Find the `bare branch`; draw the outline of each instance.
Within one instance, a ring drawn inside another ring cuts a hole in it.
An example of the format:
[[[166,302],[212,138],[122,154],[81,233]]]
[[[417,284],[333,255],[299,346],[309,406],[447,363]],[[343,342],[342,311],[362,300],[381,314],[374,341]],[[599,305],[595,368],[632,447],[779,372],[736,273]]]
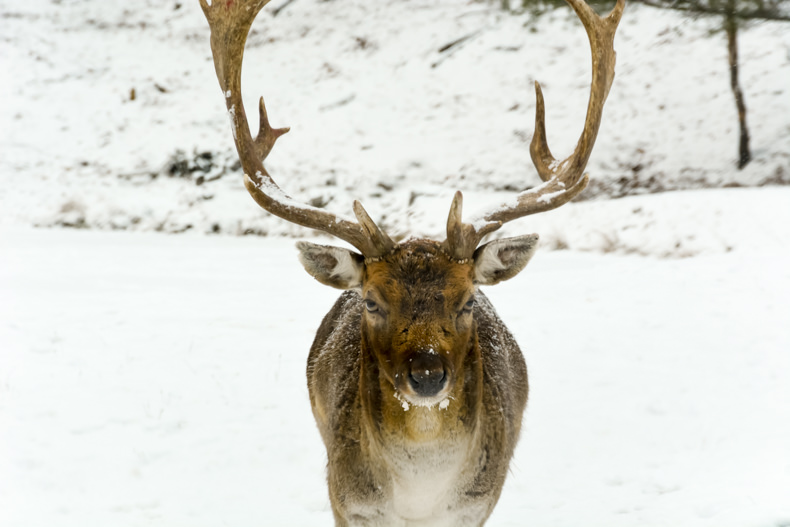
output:
[[[725,7],[707,6],[700,4],[693,5],[677,3],[664,3],[652,0],[632,0],[648,6],[663,9],[669,9],[706,15],[716,15],[728,17],[733,17],[742,20],[790,21],[790,15],[786,15],[767,8],[761,8],[750,10],[738,10],[732,11]]]

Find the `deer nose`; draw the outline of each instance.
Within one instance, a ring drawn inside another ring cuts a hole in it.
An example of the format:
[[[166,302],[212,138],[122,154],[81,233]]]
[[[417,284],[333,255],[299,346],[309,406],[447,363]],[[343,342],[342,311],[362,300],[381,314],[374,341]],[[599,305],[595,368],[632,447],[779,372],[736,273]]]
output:
[[[441,359],[439,355],[434,352],[421,352],[414,357],[410,363],[409,378],[409,383],[411,387],[418,396],[429,397],[437,395],[445,386],[447,379],[447,374]]]

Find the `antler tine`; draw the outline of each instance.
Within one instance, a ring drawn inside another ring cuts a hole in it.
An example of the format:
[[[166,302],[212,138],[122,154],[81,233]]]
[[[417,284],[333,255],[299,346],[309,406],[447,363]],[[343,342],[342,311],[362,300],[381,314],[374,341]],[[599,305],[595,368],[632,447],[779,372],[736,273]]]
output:
[[[498,221],[488,222],[484,221],[467,224],[462,222],[463,197],[461,192],[457,191],[452,202],[447,222],[447,238],[443,245],[445,249],[452,258],[461,261],[471,257],[480,242],[486,235],[502,227],[502,222]]]
[[[217,77],[224,95],[231,123],[235,145],[245,174],[245,186],[257,204],[267,211],[292,223],[325,232],[347,242],[359,250],[366,257],[375,258],[394,248],[394,243],[375,224],[360,205],[354,204],[360,223],[296,201],[283,192],[266,170],[263,163],[279,137],[290,130],[286,128],[275,129],[270,126],[263,98],[259,102],[260,127],[256,139],[252,138],[241,95],[241,69],[245,44],[251,26],[256,16],[270,0],[215,0],[209,4],[208,0],[199,0],[211,30],[211,46]]]
[[[521,217],[554,209],[575,198],[587,185],[588,177],[583,171],[589,159],[600,125],[603,107],[613,80],[616,53],[613,48],[614,36],[625,6],[625,0],[619,0],[607,17],[599,17],[584,0],[566,0],[583,23],[590,42],[592,57],[592,80],[584,128],[572,155],[560,162],[551,155],[546,139],[544,98],[539,83],[535,82],[536,96],[536,114],[535,131],[530,148],[531,157],[543,183],[516,196],[514,200],[484,214],[470,224],[453,228],[454,232],[463,232],[462,236],[469,238],[461,240],[458,234],[451,235],[449,223],[447,244],[454,257],[461,259],[471,257],[484,232],[491,232],[503,224]]]
[[[372,254],[365,256],[372,257],[376,257],[388,253],[395,247],[395,243],[383,230],[378,227],[365,210],[360,202],[356,200],[353,203],[353,210],[360,226],[362,227],[371,243],[375,249]]]
[[[261,161],[265,160],[273,147],[276,140],[281,136],[290,131],[290,127],[286,127],[277,129],[271,127],[268,117],[263,97],[259,98],[259,131],[255,141]]]

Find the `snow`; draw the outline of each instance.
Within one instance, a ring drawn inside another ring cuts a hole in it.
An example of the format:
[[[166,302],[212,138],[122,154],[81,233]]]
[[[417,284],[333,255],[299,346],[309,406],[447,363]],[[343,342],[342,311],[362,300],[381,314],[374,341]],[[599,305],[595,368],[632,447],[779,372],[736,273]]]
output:
[[[233,135],[235,141],[237,137],[237,133],[236,129],[237,125],[236,120],[235,106],[231,106],[228,112],[230,122],[231,126],[231,131]]]
[[[547,202],[545,203],[551,202],[554,198],[563,194],[567,191],[564,190],[560,190],[552,193],[545,194],[541,196],[536,200],[539,202]]]
[[[291,240],[60,230],[0,230],[0,504],[0,524],[13,527],[84,525],[329,525],[332,521],[324,479],[325,453],[310,410],[304,375],[306,356],[315,330],[338,293],[313,281],[299,266]],[[547,525],[674,526],[778,526],[790,520],[790,420],[786,419],[790,400],[790,333],[787,322],[790,275],[787,244],[779,239],[761,248],[675,259],[563,251],[541,251],[517,278],[485,291],[520,343],[530,371],[531,392],[522,437],[500,502],[489,524],[495,526]]]
[[[408,411],[410,410],[410,406],[408,401],[407,401],[403,398],[396,391],[396,397],[401,403],[401,405],[404,411]]]
[[[260,211],[245,190],[209,52],[207,24],[196,4],[146,0],[136,3],[29,0],[0,8],[0,211],[0,525],[13,527],[114,525],[331,525],[325,480],[325,453],[310,410],[303,368],[315,330],[339,293],[312,280],[299,266],[293,238],[315,235]],[[496,235],[540,234],[541,249],[520,276],[485,291],[520,343],[529,368],[531,392],[521,440],[491,526],[547,526],[774,527],[790,525],[790,326],[790,187],[706,189],[730,184],[758,186],[786,180],[790,148],[788,77],[790,34],[782,23],[758,23],[739,33],[742,75],[755,160],[743,171],[734,170],[738,129],[729,85],[724,35],[709,33],[715,22],[628,5],[616,40],[617,72],[590,164],[588,198],[644,193],[623,199],[589,199],[506,225]],[[527,152],[534,118],[533,79],[544,85],[550,148],[562,158],[573,149],[581,129],[589,80],[589,49],[580,25],[566,9],[545,16],[505,15],[495,5],[464,0],[391,2],[298,0],[271,17],[275,0],[254,25],[245,59],[244,95],[251,102],[264,93],[272,122],[293,127],[265,162],[285,195],[343,218],[356,198],[393,237],[443,234],[452,194],[460,188],[470,211],[509,201],[538,180]],[[207,171],[169,172],[181,160]],[[663,187],[695,190],[652,194]],[[205,235],[268,234],[266,238]]]

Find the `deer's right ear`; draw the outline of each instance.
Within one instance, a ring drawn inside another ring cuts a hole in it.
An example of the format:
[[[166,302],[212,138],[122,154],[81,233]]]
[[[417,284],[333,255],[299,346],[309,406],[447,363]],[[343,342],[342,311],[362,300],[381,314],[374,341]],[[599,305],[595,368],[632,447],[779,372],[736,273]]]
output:
[[[338,247],[326,246],[301,241],[296,243],[299,251],[299,259],[307,272],[323,284],[340,289],[346,290],[361,287],[364,269],[364,257],[358,253]]]
[[[538,243],[538,234],[532,234],[515,237],[494,240],[479,247],[474,253],[475,273],[475,283],[482,285],[492,285],[511,278],[515,276],[525,267],[536,251]]]

